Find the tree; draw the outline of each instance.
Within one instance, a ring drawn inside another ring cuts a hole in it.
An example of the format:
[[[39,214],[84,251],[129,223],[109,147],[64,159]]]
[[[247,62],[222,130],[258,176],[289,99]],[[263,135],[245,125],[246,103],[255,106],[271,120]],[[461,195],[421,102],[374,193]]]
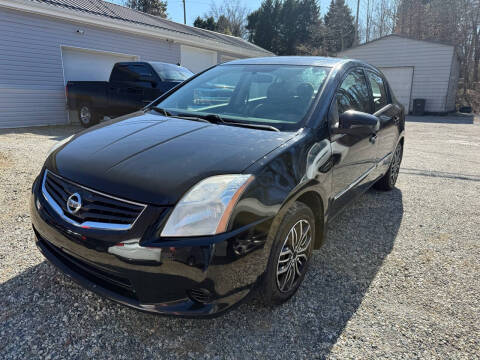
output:
[[[455,46],[461,65],[460,65],[463,89],[463,96],[466,103],[470,102],[469,95],[479,77],[480,49],[480,0],[398,0],[398,14],[395,29],[397,33],[404,34],[410,37],[422,40],[434,40]]]
[[[248,10],[239,0],[226,0],[218,7],[213,1],[208,15],[214,17],[218,25],[218,31],[227,34],[244,38],[247,32],[245,28]]]
[[[324,18],[324,21],[326,29],[326,35],[325,44],[329,53],[335,54],[349,48],[353,45],[355,34],[354,18],[351,14],[350,8],[346,5],[344,0],[332,0],[327,13]]]
[[[217,24],[217,31],[224,34],[228,35],[232,35],[232,25],[225,15],[221,15],[218,17]]]
[[[250,14],[247,19],[247,27],[250,41],[279,55],[307,55],[323,53],[322,48],[324,30],[320,16],[320,10],[315,0],[285,0],[282,2],[278,0],[264,0],[259,9]]]
[[[202,28],[205,29],[221,33],[228,35],[232,35],[231,29],[231,25],[227,18],[223,15],[220,15],[217,21],[213,16],[205,17],[205,19],[199,18],[198,16],[194,22],[194,27]]]
[[[127,0],[126,5],[127,7],[149,14],[161,17],[162,18],[167,18],[167,1],[157,0]]]
[[[248,10],[239,3],[238,0],[229,2],[230,1],[225,0],[222,5],[218,6],[212,3],[211,8],[208,14],[205,14],[203,18],[197,17],[194,23],[194,27],[202,28],[233,36],[241,37],[245,37],[246,33],[245,27]]]
[[[272,52],[278,54],[280,46],[279,31],[280,16],[282,5],[279,0],[264,0],[261,4],[260,8],[248,15],[246,28],[249,33],[249,40],[255,44]]]
[[[205,19],[202,19],[202,18],[198,16],[193,23],[194,27],[201,28],[213,31],[217,31],[217,23],[213,17],[211,16]]]

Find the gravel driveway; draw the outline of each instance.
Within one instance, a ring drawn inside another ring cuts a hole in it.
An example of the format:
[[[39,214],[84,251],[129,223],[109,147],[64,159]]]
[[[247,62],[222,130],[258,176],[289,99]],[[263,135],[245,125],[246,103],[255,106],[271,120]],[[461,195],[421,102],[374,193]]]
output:
[[[43,358],[107,358],[130,359],[157,358],[231,359],[248,358],[306,359],[319,358],[345,359],[372,358],[478,358],[480,352],[480,124],[469,117],[423,117],[409,119],[404,159],[396,190],[388,193],[370,190],[331,224],[326,245],[316,252],[304,283],[295,297],[285,305],[273,309],[263,308],[256,300],[245,303],[222,317],[211,320],[191,320],[168,318],[138,312],[116,304],[83,290],[46,262],[34,245],[27,205],[31,184],[41,167],[47,151],[55,142],[80,129],[73,127],[38,128],[0,131],[0,358],[10,359]]]

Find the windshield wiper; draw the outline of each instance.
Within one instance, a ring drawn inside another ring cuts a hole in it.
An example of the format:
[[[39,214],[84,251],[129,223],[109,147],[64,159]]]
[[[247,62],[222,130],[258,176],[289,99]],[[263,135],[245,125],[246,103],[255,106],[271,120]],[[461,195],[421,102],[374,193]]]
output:
[[[156,106],[152,106],[148,107],[149,110],[153,110],[163,114],[164,116],[168,117],[172,116],[172,114],[163,108]]]
[[[153,110],[163,114],[164,116],[169,117],[183,119],[197,121],[209,123],[212,123],[206,119],[201,118],[196,116],[187,115],[179,114],[174,115],[168,111],[163,108],[155,106],[152,106],[147,109],[152,110]]]
[[[170,117],[182,119],[197,121],[208,123],[212,123],[214,122],[210,121],[209,120],[199,116],[195,116],[184,114],[177,114],[175,115],[171,115]]]
[[[170,117],[188,120],[199,121],[208,123],[221,124],[241,127],[261,129],[270,131],[281,132],[278,128],[268,125],[247,123],[235,122],[224,118],[216,114],[196,115],[179,113],[174,115],[162,108],[156,106],[152,106],[148,108],[161,113],[168,117]]]
[[[277,128],[273,126],[269,125],[258,124],[246,123],[233,122],[229,121],[225,121],[224,124],[236,126],[249,128],[253,128],[271,131],[279,132],[281,131]]]
[[[271,131],[279,132],[281,131],[277,128],[273,126],[260,124],[246,123],[232,121],[228,119],[226,119],[222,117],[217,114],[209,114],[205,115],[200,115],[201,118],[208,120],[212,122],[235,126],[242,127],[259,129]]]

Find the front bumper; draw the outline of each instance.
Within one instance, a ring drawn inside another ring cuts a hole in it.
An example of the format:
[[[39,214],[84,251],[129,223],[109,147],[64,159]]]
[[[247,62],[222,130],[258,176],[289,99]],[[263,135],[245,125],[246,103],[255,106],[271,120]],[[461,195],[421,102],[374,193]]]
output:
[[[114,301],[143,311],[189,317],[208,317],[218,315],[230,308],[246,297],[265,270],[268,258],[268,250],[265,245],[271,220],[265,220],[229,233],[216,236],[194,239],[188,238],[163,241],[151,238],[158,220],[156,216],[163,211],[152,209],[131,230],[113,233],[105,230],[81,229],[63,220],[52,210],[39,190],[37,182],[33,188],[30,204],[31,215],[37,246],[46,258],[63,272],[85,288]],[[158,261],[146,261],[123,258],[107,250],[120,241],[131,241],[135,239],[162,252]]]

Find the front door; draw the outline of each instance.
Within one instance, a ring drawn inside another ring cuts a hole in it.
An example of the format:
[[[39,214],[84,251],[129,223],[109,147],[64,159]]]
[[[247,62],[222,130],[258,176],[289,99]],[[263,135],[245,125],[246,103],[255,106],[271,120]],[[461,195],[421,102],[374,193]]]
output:
[[[331,134],[334,165],[332,175],[333,198],[332,211],[332,215],[337,212],[362,191],[363,185],[369,180],[369,175],[376,166],[376,139],[375,134],[356,135],[346,134]],[[371,99],[367,82],[363,69],[357,68],[348,73],[344,78],[337,92],[330,111],[330,124],[331,128],[338,127],[338,120],[340,115],[349,110],[354,110],[366,113],[371,113],[372,106]]]

